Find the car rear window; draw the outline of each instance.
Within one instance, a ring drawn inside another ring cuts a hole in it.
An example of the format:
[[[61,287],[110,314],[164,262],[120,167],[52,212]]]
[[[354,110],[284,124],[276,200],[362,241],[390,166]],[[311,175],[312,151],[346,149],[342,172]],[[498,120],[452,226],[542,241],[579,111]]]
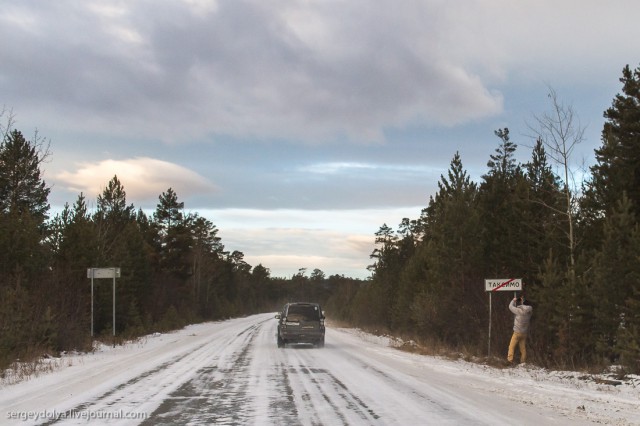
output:
[[[288,310],[287,317],[290,321],[294,319],[311,321],[312,320],[319,320],[319,310],[317,306],[311,305],[290,305]]]

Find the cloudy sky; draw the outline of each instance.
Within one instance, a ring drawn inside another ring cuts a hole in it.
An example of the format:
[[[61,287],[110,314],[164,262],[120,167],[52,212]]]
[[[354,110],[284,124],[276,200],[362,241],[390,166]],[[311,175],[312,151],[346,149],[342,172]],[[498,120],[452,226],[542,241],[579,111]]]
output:
[[[50,202],[54,211],[83,192],[92,203],[115,174],[125,186],[127,201],[152,213],[162,192],[173,187],[188,212],[196,212],[215,223],[227,251],[240,250],[251,265],[263,264],[275,276],[288,277],[304,268],[365,279],[375,232],[385,223],[395,229],[404,217],[417,219],[457,150],[469,174],[478,181],[499,141],[493,130],[509,126],[520,162],[529,160],[533,118],[550,111],[549,88],[555,89],[560,100],[574,109],[586,134],[575,155],[576,163],[593,164],[593,150],[599,146],[604,112],[620,89],[621,68],[640,66],[640,3],[636,0],[458,0],[118,0],[0,0],[0,105],[13,113],[16,127],[29,137],[35,130],[50,141],[51,160],[45,165],[45,179],[52,188]]]

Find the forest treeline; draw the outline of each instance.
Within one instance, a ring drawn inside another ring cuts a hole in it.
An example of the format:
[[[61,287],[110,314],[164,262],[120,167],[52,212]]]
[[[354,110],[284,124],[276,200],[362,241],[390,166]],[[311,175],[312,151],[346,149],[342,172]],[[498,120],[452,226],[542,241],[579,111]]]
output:
[[[516,161],[517,146],[506,127],[495,131],[497,146],[480,181],[473,182],[463,166],[462,153],[454,153],[448,172],[438,181],[438,190],[417,219],[404,218],[395,230],[384,224],[375,235],[369,279],[364,281],[336,275],[327,277],[317,268],[308,277],[305,268],[291,278],[272,277],[267,266],[246,264],[242,251],[226,251],[214,223],[196,213],[187,213],[172,187],[159,195],[156,210],[149,214],[127,202],[124,183],[114,175],[89,211],[84,193],[50,218],[49,191],[40,170],[49,153],[49,145],[37,135],[28,141],[6,115],[0,157],[0,369],[19,359],[51,351],[91,349],[91,298],[87,267],[120,267],[122,275],[117,279],[116,330],[118,338],[136,337],[154,331],[172,330],[189,323],[273,310],[290,300],[311,300],[323,303],[329,318],[372,329],[409,336],[430,344],[484,356],[488,351],[489,297],[484,288],[484,278],[523,278],[526,296],[534,305],[534,317],[529,341],[530,361],[546,366],[575,368],[619,363],[631,371],[640,372],[640,70],[626,66],[621,74],[622,89],[605,112],[601,146],[595,150],[595,164],[575,181],[573,150],[582,139],[582,129],[570,106],[562,104],[550,89],[551,113],[536,118],[532,129],[538,135],[526,164]],[[493,293],[491,347],[493,356],[505,357],[513,317],[506,307],[513,293]],[[109,338],[112,328],[112,280],[96,280],[94,324],[96,335]]]

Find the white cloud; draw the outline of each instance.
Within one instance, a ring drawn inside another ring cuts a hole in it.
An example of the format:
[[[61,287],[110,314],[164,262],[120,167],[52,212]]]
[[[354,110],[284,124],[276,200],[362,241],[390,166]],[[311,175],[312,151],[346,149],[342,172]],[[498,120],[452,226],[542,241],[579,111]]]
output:
[[[215,185],[196,173],[179,165],[156,159],[144,157],[122,160],[114,160],[110,159],[97,162],[80,164],[75,171],[64,171],[57,174],[55,180],[65,185],[68,190],[82,192],[88,196],[99,195],[112,178],[117,175],[127,194],[128,201],[134,200],[138,202],[150,200],[157,200],[158,196],[169,188],[173,188],[180,200],[194,194],[212,193],[216,191]]]

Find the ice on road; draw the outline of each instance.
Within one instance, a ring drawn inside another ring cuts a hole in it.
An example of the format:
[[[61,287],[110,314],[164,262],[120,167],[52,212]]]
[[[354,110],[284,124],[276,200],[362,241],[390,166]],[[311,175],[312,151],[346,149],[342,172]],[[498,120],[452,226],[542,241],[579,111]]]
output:
[[[232,320],[194,325],[174,333],[151,336],[134,344],[60,359],[56,370],[16,384],[3,384],[0,388],[0,424],[98,424],[189,425],[401,425],[411,424],[456,425],[503,425],[640,424],[640,391],[636,388],[599,385],[533,368],[497,369],[482,365],[402,352],[388,345],[388,341],[355,330],[327,328],[326,347],[320,348],[302,345],[276,348],[276,321],[273,314],[261,314]]]

